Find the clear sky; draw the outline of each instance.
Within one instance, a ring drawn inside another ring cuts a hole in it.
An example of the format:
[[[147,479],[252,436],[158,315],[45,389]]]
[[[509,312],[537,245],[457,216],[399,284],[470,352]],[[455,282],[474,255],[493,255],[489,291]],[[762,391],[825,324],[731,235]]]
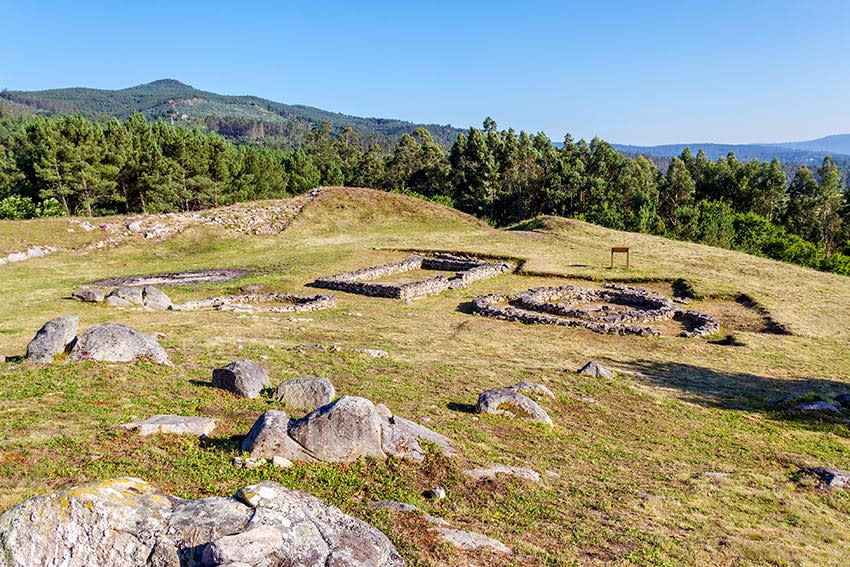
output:
[[[3,53],[0,63],[0,88],[28,90],[76,86],[118,89],[170,77],[204,90],[228,94],[250,94],[290,104],[304,104],[347,114],[398,118],[419,122],[478,127],[488,114],[502,127],[545,132],[558,141],[567,132],[587,139],[597,135],[614,143],[653,144],[684,142],[740,143],[801,140],[850,131],[850,0],[698,1],[444,1],[336,2],[326,1],[294,2],[75,1],[0,0]]]

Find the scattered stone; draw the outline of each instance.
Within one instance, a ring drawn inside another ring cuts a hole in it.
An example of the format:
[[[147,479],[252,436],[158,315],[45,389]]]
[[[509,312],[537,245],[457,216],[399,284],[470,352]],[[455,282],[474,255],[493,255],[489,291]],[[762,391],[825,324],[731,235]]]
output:
[[[167,355],[155,338],[122,324],[112,323],[98,324],[89,329],[79,338],[70,352],[69,359],[75,361],[90,360],[110,362],[128,362],[141,357],[149,358],[157,364],[172,365]]]
[[[328,295],[303,295],[269,292],[271,293],[255,294],[231,295],[186,302],[172,305],[171,309],[178,311],[215,310],[224,311],[276,313],[309,312],[333,308],[336,304],[335,296]]]
[[[172,302],[170,298],[164,293],[155,287],[151,286],[146,286],[142,288],[143,302],[143,306],[146,308],[156,310],[166,310],[171,308]]]
[[[445,499],[447,495],[445,489],[441,486],[436,486],[425,490],[422,494],[426,499],[433,500],[440,500]]]
[[[511,549],[499,541],[479,533],[451,528],[442,527],[437,528],[439,537],[444,541],[451,544],[460,549],[467,550],[474,550],[485,549],[508,555],[513,553]]]
[[[140,422],[124,424],[123,427],[129,430],[137,430],[142,437],[154,434],[169,434],[205,436],[212,432],[216,425],[216,420],[209,418],[197,416],[184,416],[166,414],[152,416]]]
[[[235,395],[251,399],[259,397],[263,389],[271,386],[268,375],[256,362],[249,360],[241,360],[230,363],[226,366],[213,370],[212,381],[213,386],[229,391]]]
[[[817,400],[813,401],[808,401],[797,403],[789,407],[789,411],[807,414],[812,413],[832,413],[836,414],[840,413],[840,408],[834,404],[830,402],[822,400]]]
[[[597,378],[609,379],[614,377],[613,371],[601,365],[594,361],[590,361],[577,371],[578,374],[591,376]]]
[[[271,558],[282,560],[281,553],[283,542],[281,534],[277,529],[262,525],[238,534],[221,537],[207,544],[202,554],[202,563],[207,566],[227,565],[235,563],[240,564],[254,565],[262,561]]]
[[[592,405],[595,405],[599,403],[595,398],[588,396],[580,396],[574,399],[584,403]]]
[[[850,484],[850,472],[833,468],[819,467],[810,467],[801,469],[800,473],[815,476],[819,479],[821,488],[847,488]]]
[[[371,508],[380,509],[387,509],[396,512],[401,513],[422,514],[426,521],[432,524],[449,527],[451,524],[443,519],[438,517],[427,514],[423,514],[417,507],[407,503],[392,501],[382,501],[367,505]]]
[[[536,483],[540,482],[540,474],[530,469],[504,465],[494,465],[489,467],[473,469],[464,471],[465,475],[475,480],[495,480],[499,474],[518,477]]]
[[[290,379],[278,384],[274,396],[290,408],[297,409],[311,410],[330,403],[336,396],[335,388],[329,379],[317,377],[303,377]]]
[[[389,358],[389,353],[385,351],[376,349],[358,348],[353,351],[360,353],[376,358]]]
[[[244,458],[246,457],[237,456],[232,460],[233,465],[239,468],[252,469],[256,469],[261,467],[267,464],[268,460],[262,457],[252,457]]]
[[[244,277],[250,273],[246,270],[232,269],[214,269],[210,270],[167,273],[148,275],[127,276],[98,280],[89,285],[96,287],[119,287],[123,286],[130,287],[161,286],[189,285],[203,283],[216,283],[238,279]]]
[[[44,324],[27,346],[26,358],[36,363],[51,363],[56,355],[64,353],[75,340],[78,328],[79,318],[75,316],[63,316],[50,320]]]
[[[493,389],[480,393],[475,410],[480,413],[515,416],[534,422],[547,424],[551,426],[553,422],[546,412],[536,402],[524,395],[510,389]]]
[[[142,225],[141,221],[136,221],[129,223],[127,226],[127,230],[132,233],[140,233],[142,230]]]
[[[288,489],[269,480],[243,488],[232,498],[213,497],[194,500],[184,500],[163,494],[139,478],[118,478],[84,485],[28,500],[9,510],[0,517],[0,562],[10,566],[61,565],[65,567],[87,567],[95,565],[130,567],[175,567],[179,565],[245,565],[252,567],[279,565],[344,565],[348,567],[403,566],[402,559],[388,538],[378,530],[305,493]]]
[[[104,301],[106,295],[103,290],[95,288],[87,288],[83,287],[75,291],[70,295],[73,299],[84,302],[100,303]]]
[[[111,306],[116,307],[141,306],[144,304],[143,293],[143,289],[139,287],[120,287],[115,289],[107,296],[106,300]]]
[[[718,482],[726,480],[730,478],[731,474],[726,472],[716,471],[707,471],[702,474],[703,477]]]
[[[551,470],[547,470],[545,474],[549,478],[555,479],[556,480],[561,478],[561,474]]]
[[[281,456],[275,455],[272,459],[272,465],[276,467],[284,469],[289,468],[295,464],[291,461]]]
[[[78,221],[77,223],[80,228],[86,232],[94,231],[97,228],[89,223],[90,222],[84,221]]]
[[[342,349],[336,344],[327,345],[320,343],[309,344],[305,343],[306,344],[300,344],[295,348],[300,352],[304,352],[312,350],[323,352],[338,352]]]
[[[532,397],[544,397],[552,399],[555,397],[551,390],[546,385],[524,381],[506,388],[508,389]]]

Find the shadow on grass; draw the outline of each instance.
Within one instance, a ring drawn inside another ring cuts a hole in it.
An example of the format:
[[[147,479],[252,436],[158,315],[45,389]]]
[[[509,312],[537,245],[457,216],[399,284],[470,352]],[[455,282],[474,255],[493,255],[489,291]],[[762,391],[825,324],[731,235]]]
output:
[[[462,302],[456,307],[456,311],[462,313],[471,315],[474,314],[474,304],[471,300],[467,302]]]
[[[662,363],[643,360],[625,364],[623,368],[638,373],[638,379],[659,387],[680,390],[685,400],[707,407],[764,413],[775,419],[792,422],[808,427],[821,427],[832,424],[846,425],[846,421],[850,414],[841,415],[805,414],[789,411],[783,408],[781,401],[805,396],[830,400],[840,394],[850,392],[850,383],[822,378],[794,379],[773,378],[746,373],[728,373],[688,364],[674,363]],[[850,437],[850,429],[844,435]]]
[[[233,435],[228,437],[215,438],[205,437],[201,439],[200,443],[202,448],[226,452],[240,452],[243,440],[247,437],[244,435]]]
[[[455,411],[465,413],[476,413],[476,405],[453,402],[449,402],[447,405],[448,410]]]

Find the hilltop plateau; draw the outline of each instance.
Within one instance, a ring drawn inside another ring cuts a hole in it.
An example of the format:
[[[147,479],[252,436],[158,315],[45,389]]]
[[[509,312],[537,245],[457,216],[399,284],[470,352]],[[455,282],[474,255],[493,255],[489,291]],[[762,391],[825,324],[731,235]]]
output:
[[[126,476],[138,477],[182,499],[226,494],[266,479],[303,490],[384,531],[409,565],[753,565],[844,566],[850,539],[850,491],[823,488],[805,471],[813,466],[850,470],[850,431],[841,405],[825,413],[798,411],[797,402],[828,401],[850,392],[850,279],[724,249],[609,229],[549,215],[500,231],[464,213],[415,198],[368,189],[332,187],[290,199],[240,204],[198,213],[0,221],[0,258],[36,247],[55,247],[54,253],[1,265],[0,361],[0,510],[72,484]],[[237,468],[241,443],[261,413],[284,407],[270,397],[240,398],[211,385],[211,370],[242,358],[257,361],[274,384],[291,377],[329,377],[338,394],[368,398],[451,439],[458,453],[447,457],[429,445],[424,463],[398,459]],[[708,313],[720,323],[720,333],[684,339],[677,319],[662,322],[659,336],[604,334],[567,326],[525,324],[474,315],[474,298],[486,294],[510,296],[531,288],[569,285],[602,290],[604,283],[637,286],[676,300],[678,308]],[[243,310],[147,310],[73,301],[71,293],[96,281],[118,277],[220,269],[245,271],[241,279],[161,287],[175,303],[252,293],[334,294],[334,308],[294,314]],[[401,260],[413,254],[448,254],[510,264],[508,272],[409,302],[308,286],[319,278]],[[113,321],[155,335],[173,364],[82,362],[41,365],[17,358],[44,322],[62,315],[78,316],[82,328]],[[545,385],[555,396],[539,401],[554,425],[473,411],[480,392],[523,382]],[[406,502],[461,529],[482,533],[505,544],[513,553],[459,549],[439,538],[436,527],[424,515],[369,506],[387,500]],[[208,437],[154,435],[144,437],[119,426],[154,414],[201,415],[218,421]],[[495,464],[527,468],[540,474],[539,482],[508,475],[477,481],[463,471]],[[581,375],[576,371],[591,359],[614,371],[613,379]],[[609,263],[611,247],[629,247],[631,268]],[[427,498],[428,489],[443,487],[446,498]]]

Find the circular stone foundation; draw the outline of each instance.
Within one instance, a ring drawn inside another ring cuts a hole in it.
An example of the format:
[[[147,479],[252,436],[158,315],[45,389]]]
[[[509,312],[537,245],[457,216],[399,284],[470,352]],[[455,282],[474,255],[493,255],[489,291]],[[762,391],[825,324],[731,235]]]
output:
[[[99,280],[91,283],[90,286],[99,287],[110,287],[121,286],[130,287],[153,286],[173,286],[223,282],[238,279],[248,275],[250,271],[239,269],[214,269],[208,270],[181,272],[146,275],[129,276]]]
[[[678,309],[672,300],[657,293],[641,288],[608,284],[602,289],[569,286],[532,288],[514,295],[482,295],[473,299],[473,310],[479,315],[530,324],[550,324],[578,328],[585,328],[598,333],[625,335],[656,336],[662,334],[645,324],[673,319],[681,322],[687,327],[679,335],[685,337],[702,336],[719,331],[719,323],[711,316],[703,313]]]

